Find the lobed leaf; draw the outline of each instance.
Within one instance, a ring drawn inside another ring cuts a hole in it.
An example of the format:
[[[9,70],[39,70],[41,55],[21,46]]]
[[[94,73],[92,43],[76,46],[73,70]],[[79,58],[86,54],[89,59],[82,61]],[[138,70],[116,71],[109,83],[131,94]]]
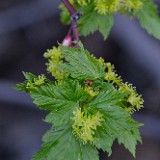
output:
[[[30,82],[28,81],[32,82],[36,79],[38,79],[38,76],[35,75],[29,72],[22,72],[26,80],[22,83],[17,84],[14,86],[12,87],[15,89],[20,91],[29,92],[29,89],[27,89],[27,82]],[[50,81],[48,80],[47,80],[48,82]]]
[[[97,106],[95,107],[97,108],[105,109],[113,106],[122,106],[123,104],[124,99],[125,101],[124,97],[125,99],[126,94],[118,91],[113,88],[109,85],[108,86],[103,85],[102,87],[104,87],[103,89],[106,87],[108,87],[106,91],[104,90],[104,91],[102,90],[99,94],[99,95],[94,98],[89,105],[93,106]]]
[[[105,73],[105,68],[96,58],[91,55],[90,54],[88,51],[84,50],[83,46],[82,46],[78,49],[71,47],[61,46],[61,51],[64,55],[65,59],[67,62],[61,65],[61,66],[65,72],[69,73],[71,76],[72,77],[81,80],[87,80],[87,79],[91,80],[100,79],[104,79]]]
[[[91,4],[82,8],[81,10],[84,14],[80,19],[78,22],[78,27],[80,36],[81,35],[86,36],[92,33],[93,33],[98,30],[103,36],[105,40],[107,38],[109,34],[114,22],[113,20],[113,16],[111,14],[101,15],[96,12],[93,4]]]
[[[43,142],[42,149],[34,156],[33,160],[58,160],[82,160],[97,160],[99,159],[98,155],[98,151],[93,147],[89,145],[86,144],[86,145],[81,144],[78,140],[76,140],[72,133],[72,129],[67,126],[65,127],[59,127],[53,128],[46,133],[43,138]]]
[[[46,110],[51,110],[52,112],[47,116],[45,120],[46,122],[54,124],[54,126],[61,126],[69,123],[72,113],[77,106],[79,106],[79,102],[84,101],[86,98],[87,93],[83,90],[81,88],[80,84],[76,81],[69,81],[67,82],[62,82],[60,86],[56,85],[49,85],[43,86],[34,90],[31,92],[31,96],[34,100],[34,103],[39,107]]]
[[[16,85],[11,88],[13,88],[20,91],[28,92],[28,91],[26,87],[26,80],[25,82],[17,84]]]
[[[143,6],[143,8],[136,13],[136,15],[142,27],[147,30],[147,32],[155,37],[155,38],[160,39],[160,17],[158,15],[158,10],[156,5],[150,0],[142,0],[144,1]]]
[[[96,132],[95,131],[95,136],[96,138],[94,142],[92,143],[97,147],[95,148],[101,149],[105,152],[109,153],[108,154],[109,157],[112,153],[112,146],[115,139],[116,138],[115,135],[110,133],[109,130],[104,129],[106,128],[100,128],[100,126]]]
[[[124,144],[125,148],[127,149],[131,152],[134,157],[135,157],[135,153],[136,149],[137,141],[141,142],[141,138],[139,132],[137,128],[135,128],[130,131],[126,130],[128,131],[121,132],[119,133],[117,138],[119,143],[122,144]]]
[[[135,157],[135,151],[137,143],[137,140],[141,142],[140,135],[138,129],[141,124],[140,124],[132,119],[130,115],[125,109],[121,107],[121,102],[122,102],[125,95],[118,91],[111,89],[107,91],[103,91],[89,103],[89,107],[91,111],[96,113],[97,111],[101,112],[104,116],[103,117],[105,121],[102,126],[103,130],[98,130],[97,135],[98,135],[98,139],[96,143],[97,147],[101,148],[109,153],[110,156],[111,152],[111,148],[113,141],[117,138],[119,143],[125,144],[124,145],[126,149],[128,149]],[[103,143],[105,139],[109,142],[107,144]],[[103,134],[103,138],[101,140],[101,138]]]

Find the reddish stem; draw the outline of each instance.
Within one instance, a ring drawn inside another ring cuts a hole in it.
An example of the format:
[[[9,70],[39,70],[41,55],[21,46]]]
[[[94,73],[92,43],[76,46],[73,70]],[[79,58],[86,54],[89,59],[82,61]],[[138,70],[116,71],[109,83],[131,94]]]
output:
[[[76,11],[76,10],[73,6],[69,1],[70,0],[62,0],[62,1],[70,13],[71,17]]]
[[[79,37],[78,32],[76,21],[80,18],[80,14],[73,6],[69,1],[70,0],[62,0],[62,1],[68,10],[71,16],[71,32],[73,40],[74,41],[76,42],[79,41]],[[75,45],[76,48],[79,46]]]

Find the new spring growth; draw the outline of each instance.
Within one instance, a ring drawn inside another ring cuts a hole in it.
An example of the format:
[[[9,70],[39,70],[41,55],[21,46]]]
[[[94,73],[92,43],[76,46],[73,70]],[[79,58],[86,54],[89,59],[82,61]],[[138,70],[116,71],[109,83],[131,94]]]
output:
[[[73,118],[72,116],[73,123],[72,127],[73,131],[73,133],[77,138],[78,139],[84,143],[85,145],[88,142],[93,142],[95,139],[96,138],[94,134],[95,134],[95,129],[96,131],[97,127],[102,125],[102,122],[104,122],[103,115],[98,112],[94,115],[91,115],[87,113],[84,111],[82,111],[79,107],[79,109],[77,108],[73,113]]]
[[[138,10],[142,8],[143,7],[143,3],[142,0],[91,0],[93,1],[89,0],[70,0],[70,3],[73,5],[77,3],[79,6],[83,7],[89,5],[93,5],[94,7],[94,9],[98,14],[103,15],[110,14],[114,14],[119,11],[122,13],[126,13],[127,11],[131,12],[133,10],[137,11]],[[64,10],[66,11],[67,10],[62,7],[63,6],[59,7],[64,11]]]
[[[113,64],[112,66],[111,63],[106,63],[106,64],[108,71],[106,72],[105,79],[106,80],[109,82],[116,83],[114,84],[120,85],[122,81],[121,79],[122,78],[117,75],[119,74],[116,74]]]
[[[70,35],[67,35],[62,42],[62,45],[65,46],[72,46],[72,39]]]
[[[135,109],[140,110],[143,106],[144,101],[141,96],[142,95],[140,95],[136,92],[136,88],[131,85],[133,84],[130,84],[126,82],[127,83],[121,83],[120,88],[119,86],[119,90],[123,92],[128,93],[128,95],[129,95],[127,100],[130,104],[131,105],[127,108],[125,109],[127,110],[131,113],[133,113],[135,111],[137,110]]]
[[[134,111],[139,110],[143,107],[144,100],[142,99],[141,95],[140,95],[136,92],[136,88],[131,85],[133,84],[126,83],[128,82],[124,83],[123,83],[122,79],[118,75],[114,69],[114,66],[109,63],[106,63],[106,64],[108,71],[106,72],[105,79],[106,80],[110,83],[112,83],[116,85],[117,85],[118,90],[120,91],[128,94],[128,97],[127,102],[131,105],[127,107],[126,106],[126,110],[130,112],[132,114]]]
[[[97,95],[98,95],[99,92],[98,91],[94,91],[92,87],[90,86],[85,86],[84,90],[88,93],[89,96],[93,97]]]
[[[41,86],[45,83],[46,77],[42,74],[43,75],[39,75],[36,79],[35,77],[33,81],[29,80],[28,81],[26,85],[26,88],[30,90],[37,88],[35,87],[40,87]]]
[[[47,67],[47,71],[52,74],[53,77],[55,77],[55,79],[60,80],[64,78],[63,70],[60,67],[60,66],[62,63],[62,59],[63,57],[60,51],[59,46],[58,48],[54,47],[52,49],[46,50],[48,51],[44,53],[44,57],[48,59],[48,62],[46,63]]]
[[[90,0],[77,0],[77,1],[80,6],[85,6],[92,1]]]
[[[98,13],[102,15],[111,14],[113,14],[119,11],[124,13],[124,12],[128,11],[130,12],[132,10],[138,10],[142,8],[143,4],[141,0],[95,0],[95,9],[97,12]]]

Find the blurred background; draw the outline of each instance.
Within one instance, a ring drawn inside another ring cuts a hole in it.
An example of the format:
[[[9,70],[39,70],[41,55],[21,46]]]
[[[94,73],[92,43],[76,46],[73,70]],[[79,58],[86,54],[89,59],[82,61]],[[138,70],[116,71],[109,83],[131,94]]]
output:
[[[59,20],[59,10],[57,7],[61,0],[0,0],[0,160],[30,160],[34,153],[40,148],[42,135],[45,133],[50,126],[42,120],[47,113],[36,108],[28,94],[17,91],[11,88],[15,84],[23,81],[22,71],[27,71],[36,74],[40,74],[42,73],[49,76],[46,72],[45,60],[43,57],[43,53],[54,45],[57,45],[57,41],[61,42],[68,30],[68,26],[63,26]],[[150,36],[141,28],[136,20],[132,20],[123,16],[117,15],[115,17],[115,24],[108,39],[104,41],[102,36],[98,32],[93,35],[81,39],[87,49],[98,57],[101,56],[115,65],[118,74],[122,76],[123,80],[131,83],[135,86],[137,86],[137,91],[142,94],[145,101],[144,108],[139,112],[133,115],[136,120],[144,123],[145,124],[140,130],[143,140],[143,145],[138,145],[137,149],[136,160],[160,160],[160,41],[157,40]],[[101,160],[135,160],[124,148],[115,142],[113,149],[113,155],[107,159],[106,153],[100,152]]]

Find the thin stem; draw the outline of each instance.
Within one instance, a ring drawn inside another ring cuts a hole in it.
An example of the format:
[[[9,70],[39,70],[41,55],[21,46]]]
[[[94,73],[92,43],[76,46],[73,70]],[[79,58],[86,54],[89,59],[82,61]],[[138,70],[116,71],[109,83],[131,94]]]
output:
[[[62,1],[68,10],[71,16],[71,29],[70,27],[71,30],[73,41],[77,42],[78,40],[79,42],[79,38],[78,31],[76,21],[80,18],[80,14],[73,6],[69,1],[70,0],[62,0]],[[76,48],[79,46],[75,45]]]
[[[71,17],[76,11],[76,10],[73,6],[69,1],[70,0],[62,0],[62,1],[70,13]]]
[[[75,41],[79,41],[79,37],[78,33],[77,24],[76,23],[77,19],[75,19],[76,15],[73,15],[71,18],[71,28],[73,36],[73,40]],[[78,12],[77,13],[78,15]]]

